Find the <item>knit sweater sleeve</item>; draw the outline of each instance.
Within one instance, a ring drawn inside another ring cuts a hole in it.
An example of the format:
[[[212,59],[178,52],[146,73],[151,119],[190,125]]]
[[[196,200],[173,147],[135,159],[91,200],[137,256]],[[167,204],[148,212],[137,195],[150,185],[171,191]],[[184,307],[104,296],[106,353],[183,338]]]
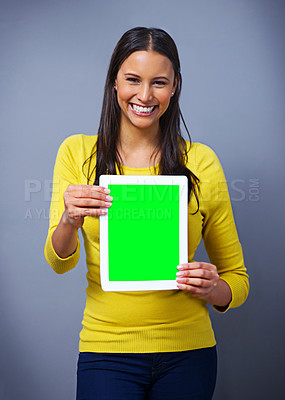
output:
[[[216,265],[220,278],[229,284],[232,294],[232,299],[230,303],[227,307],[223,307],[213,306],[217,311],[224,312],[231,308],[237,307],[244,303],[247,297],[249,289],[249,283],[243,256],[242,248],[238,236],[226,181],[222,167],[215,153],[208,147],[204,145],[200,145],[199,158],[196,151],[196,159],[198,175],[200,182],[200,202],[201,212],[203,216],[203,230],[202,232],[204,244],[211,263]]]
[[[44,251],[46,260],[56,273],[62,274],[74,268],[79,260],[79,250],[80,246],[77,234],[77,247],[75,252],[67,258],[62,258],[58,256],[54,249],[52,242],[52,236],[60,220],[65,209],[64,204],[63,195],[68,185],[79,184],[78,174],[78,162],[80,147],[79,141],[80,139],[79,135],[75,135],[66,139],[61,145],[58,151],[54,168],[53,181],[53,189],[50,209],[49,224],[49,228]]]

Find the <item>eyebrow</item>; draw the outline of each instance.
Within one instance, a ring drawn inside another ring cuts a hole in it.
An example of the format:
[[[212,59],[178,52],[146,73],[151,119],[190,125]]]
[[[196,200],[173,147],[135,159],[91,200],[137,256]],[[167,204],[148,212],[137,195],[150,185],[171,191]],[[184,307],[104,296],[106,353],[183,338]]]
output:
[[[130,73],[132,72],[128,73],[125,73],[124,76],[133,76],[139,78],[140,78],[140,76],[134,73]],[[164,76],[156,76],[158,77],[154,77],[153,80],[162,79],[164,79],[168,81],[170,80],[166,77]]]

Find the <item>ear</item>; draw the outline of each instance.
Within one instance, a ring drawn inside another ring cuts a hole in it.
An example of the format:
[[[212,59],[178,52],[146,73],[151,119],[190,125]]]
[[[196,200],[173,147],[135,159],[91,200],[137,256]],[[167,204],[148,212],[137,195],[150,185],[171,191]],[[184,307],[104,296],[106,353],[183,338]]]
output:
[[[117,80],[116,78],[114,85],[114,88],[117,92]]]
[[[173,95],[171,96],[173,96],[176,90],[178,81],[177,82],[177,78],[175,78],[174,83],[172,89],[172,90]]]

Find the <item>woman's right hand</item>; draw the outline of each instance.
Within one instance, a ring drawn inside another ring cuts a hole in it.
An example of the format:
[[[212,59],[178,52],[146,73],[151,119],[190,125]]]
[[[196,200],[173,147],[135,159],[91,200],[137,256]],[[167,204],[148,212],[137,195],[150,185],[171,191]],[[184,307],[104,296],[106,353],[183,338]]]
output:
[[[114,198],[109,195],[110,190],[103,187],[92,185],[69,185],[63,195],[65,207],[64,215],[63,216],[64,222],[72,225],[78,229],[83,225],[85,215],[86,216],[97,216],[106,214],[109,207],[111,207],[111,202]]]

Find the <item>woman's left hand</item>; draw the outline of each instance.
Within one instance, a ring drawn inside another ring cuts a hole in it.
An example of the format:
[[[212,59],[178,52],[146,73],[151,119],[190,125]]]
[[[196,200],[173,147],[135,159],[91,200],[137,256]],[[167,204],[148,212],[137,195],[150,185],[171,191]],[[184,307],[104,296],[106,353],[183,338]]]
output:
[[[177,267],[179,271],[176,275],[177,287],[182,290],[191,292],[192,296],[198,298],[202,298],[206,300],[211,294],[218,284],[220,278],[219,277],[216,266],[212,264],[204,262],[193,262],[191,263],[182,264]]]

